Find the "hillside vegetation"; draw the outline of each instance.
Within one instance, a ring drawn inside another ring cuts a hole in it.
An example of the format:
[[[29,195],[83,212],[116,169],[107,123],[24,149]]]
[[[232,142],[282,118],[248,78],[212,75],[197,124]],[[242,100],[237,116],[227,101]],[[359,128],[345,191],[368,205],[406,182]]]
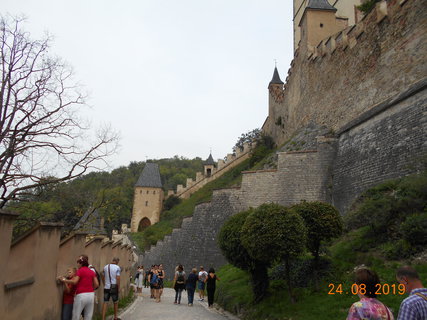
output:
[[[31,227],[38,221],[64,222],[64,234],[70,231],[79,220],[86,210],[92,207],[98,208],[105,221],[105,228],[109,234],[114,229],[120,229],[122,223],[130,224],[133,202],[134,186],[144,167],[146,162],[132,162],[127,166],[120,167],[109,172],[93,172],[66,183],[60,183],[43,188],[32,190],[29,194],[17,201],[8,203],[7,209],[14,212],[20,213],[20,217],[16,220],[14,231],[15,237]],[[164,190],[173,189],[178,184],[185,184],[187,177],[195,178],[196,172],[204,170],[202,158],[188,159],[176,156],[170,159],[148,160],[159,165]]]
[[[345,319],[351,304],[359,299],[351,290],[353,282],[353,269],[362,263],[377,272],[383,284],[388,286],[397,285],[395,274],[397,268],[405,264],[412,264],[418,271],[421,279],[427,279],[427,254],[426,250],[427,238],[427,171],[400,179],[388,181],[368,190],[357,200],[344,220],[344,233],[332,241],[321,241],[319,262],[316,268],[314,255],[307,249],[290,263],[290,277],[296,302],[291,304],[286,276],[286,266],[279,259],[271,265],[267,273],[270,286],[264,299],[258,303],[254,304],[255,299],[251,287],[252,282],[250,272],[228,265],[219,270],[220,281],[216,294],[218,303],[225,309],[239,315],[243,319],[267,319],[271,320],[288,319]],[[391,289],[390,293],[380,295],[379,299],[392,309],[393,314],[397,317],[399,306],[405,296]],[[340,293],[339,285],[344,289]]]

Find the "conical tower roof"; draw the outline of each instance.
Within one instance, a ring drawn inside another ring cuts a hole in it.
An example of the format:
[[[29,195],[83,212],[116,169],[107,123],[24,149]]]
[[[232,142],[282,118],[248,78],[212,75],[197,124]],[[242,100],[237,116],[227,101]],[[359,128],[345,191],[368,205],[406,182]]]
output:
[[[160,174],[158,164],[152,163],[146,163],[146,164],[136,184],[135,183],[135,187],[145,187],[162,188],[162,186]]]
[[[209,156],[207,159],[204,164],[207,165],[215,165],[215,163],[213,159],[211,152]]]
[[[270,84],[284,84],[284,83],[280,78],[277,68],[278,67],[275,67],[272,80],[271,79]]]

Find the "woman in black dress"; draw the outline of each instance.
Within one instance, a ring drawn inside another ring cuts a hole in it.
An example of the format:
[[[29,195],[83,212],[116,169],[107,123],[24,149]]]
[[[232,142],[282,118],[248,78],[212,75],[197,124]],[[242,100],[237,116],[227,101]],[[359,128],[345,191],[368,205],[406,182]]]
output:
[[[216,274],[214,268],[210,268],[209,270],[207,279],[205,280],[207,291],[208,299],[208,303],[209,307],[212,307],[213,305],[215,289],[216,289],[216,281],[220,281],[220,280]]]

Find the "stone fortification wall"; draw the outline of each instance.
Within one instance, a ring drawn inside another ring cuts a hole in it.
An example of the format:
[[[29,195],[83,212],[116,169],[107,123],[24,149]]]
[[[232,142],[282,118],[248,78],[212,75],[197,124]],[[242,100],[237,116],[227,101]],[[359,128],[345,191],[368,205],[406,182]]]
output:
[[[275,104],[270,106],[269,116],[262,129],[273,137],[279,145],[285,141],[298,129],[304,126],[310,121],[338,130],[349,122],[383,101],[398,94],[401,90],[422,79],[427,73],[427,43],[426,39],[427,19],[427,12],[424,1],[420,0],[397,1],[397,0],[378,3],[376,10],[372,10],[364,19],[355,25],[325,39],[312,51],[302,47],[297,50],[288,73],[283,92],[283,99],[279,98]]]
[[[183,264],[187,273],[193,267],[198,267],[202,264],[205,268],[212,267],[218,267],[222,265],[226,262],[219,249],[216,242],[218,232],[225,220],[233,214],[245,209],[239,200],[238,193],[238,189],[215,190],[211,202],[198,205],[195,209],[193,216],[185,219],[184,220],[180,229],[175,229],[172,234],[167,236],[152,247],[141,256],[140,263],[146,266],[159,263],[163,263],[165,268],[167,279],[173,279],[175,266],[179,263]]]
[[[87,254],[90,262],[98,271],[102,270],[103,266],[110,262],[113,256],[119,257],[122,269],[120,295],[126,295],[129,291],[130,285],[129,280],[134,262],[132,258],[132,252],[131,247],[120,242],[115,243],[102,236],[96,236],[86,240],[86,234],[74,234],[66,239],[60,240],[61,230],[62,225],[54,223],[41,223],[18,239],[11,243],[14,219],[18,216],[0,210],[0,246],[2,254],[0,280],[2,286],[0,290],[0,312],[2,319],[8,320],[17,319],[51,320],[60,318],[62,306],[63,285],[56,282],[57,276],[66,275],[67,268],[76,266],[77,257],[82,254]],[[95,305],[95,312],[101,312],[103,286],[101,282],[101,286],[97,291],[98,304]]]
[[[244,143],[243,150],[237,149],[235,153],[227,154],[226,159],[222,160],[223,159],[218,160],[217,167],[212,169],[213,170],[210,176],[204,176],[201,172],[197,172],[196,177],[196,181],[191,178],[187,178],[186,184],[185,188],[183,185],[177,185],[177,189],[176,193],[172,190],[168,190],[168,196],[174,195],[183,199],[187,199],[195,192],[201,188],[208,183],[218,178],[250,157],[250,153],[255,144]]]
[[[420,165],[427,160],[427,78],[402,92],[396,97],[377,106],[369,112],[356,119],[346,126],[339,132],[338,149],[333,172],[333,203],[342,213],[346,212],[354,200],[365,190],[383,181],[404,176],[417,171]]]
[[[319,143],[319,151],[305,152],[285,152],[278,155],[279,161],[277,170],[267,170],[244,172],[240,188],[215,190],[211,202],[198,205],[195,210],[193,216],[185,219],[180,229],[175,229],[171,235],[167,236],[143,254],[140,261],[144,266],[160,263],[164,263],[168,279],[173,278],[173,270],[177,263],[181,263],[185,266],[187,271],[194,266],[218,267],[226,263],[217,245],[217,235],[222,225],[231,215],[251,207],[255,207],[267,202],[274,202],[288,205],[297,203],[301,200],[321,200],[325,198],[325,194],[322,190],[330,165],[329,157],[335,150],[330,148],[329,141]],[[292,170],[302,163],[311,169],[308,170]],[[298,181],[296,186],[293,181]]]

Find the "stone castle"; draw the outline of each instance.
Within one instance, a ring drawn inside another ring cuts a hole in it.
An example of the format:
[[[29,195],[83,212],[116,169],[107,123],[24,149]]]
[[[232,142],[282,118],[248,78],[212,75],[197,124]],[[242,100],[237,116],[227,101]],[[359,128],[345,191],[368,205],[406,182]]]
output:
[[[226,262],[216,243],[216,235],[226,219],[237,212],[269,202],[290,205],[303,200],[311,201],[318,200],[332,203],[344,215],[363,191],[381,182],[413,173],[420,169],[427,156],[427,23],[427,9],[423,0],[391,0],[378,2],[372,11],[363,16],[356,11],[354,25],[348,26],[337,18],[338,10],[325,0],[303,1],[304,9],[298,22],[301,36],[285,81],[281,80],[278,70],[274,70],[272,79],[268,87],[269,93],[268,116],[263,125],[263,131],[274,138],[278,145],[286,145],[297,133],[302,134],[314,125],[325,129],[309,147],[299,150],[278,152],[276,169],[244,172],[240,188],[215,190],[211,201],[197,206],[192,217],[184,219],[181,227],[152,247],[141,258],[144,264],[163,263],[167,266],[167,274],[172,275],[173,267],[179,262],[188,267],[202,265],[218,267]]]

